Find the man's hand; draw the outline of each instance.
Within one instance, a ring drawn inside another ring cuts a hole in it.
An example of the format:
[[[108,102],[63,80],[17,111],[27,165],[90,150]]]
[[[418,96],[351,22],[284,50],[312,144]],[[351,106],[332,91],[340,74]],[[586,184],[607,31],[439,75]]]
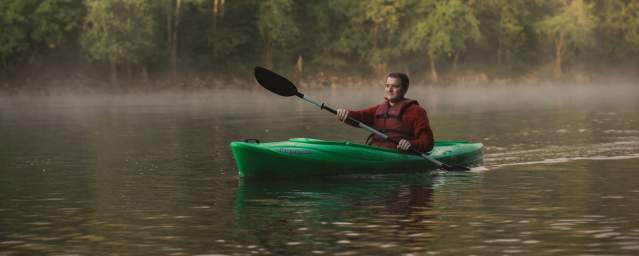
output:
[[[348,115],[349,111],[345,109],[337,109],[336,112],[337,112],[336,115],[338,120],[344,122],[347,120]]]
[[[397,147],[398,149],[406,151],[410,149],[411,145],[410,142],[405,139],[401,139],[398,144]]]

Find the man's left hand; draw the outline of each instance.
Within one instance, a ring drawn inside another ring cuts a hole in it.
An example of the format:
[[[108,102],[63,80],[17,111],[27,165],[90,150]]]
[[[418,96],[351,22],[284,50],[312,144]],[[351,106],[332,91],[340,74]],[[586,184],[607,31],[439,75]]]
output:
[[[411,145],[410,142],[405,139],[401,139],[403,140],[400,140],[397,146],[398,149],[406,151],[410,149]]]

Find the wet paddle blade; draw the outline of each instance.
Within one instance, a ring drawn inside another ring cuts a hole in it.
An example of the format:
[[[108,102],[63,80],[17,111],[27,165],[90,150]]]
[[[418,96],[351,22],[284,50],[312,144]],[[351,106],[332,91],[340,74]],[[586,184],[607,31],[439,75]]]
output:
[[[272,71],[262,67],[256,66],[254,70],[254,74],[257,81],[260,85],[270,91],[279,95],[287,97],[296,95],[298,93],[297,89],[293,83],[287,79]]]

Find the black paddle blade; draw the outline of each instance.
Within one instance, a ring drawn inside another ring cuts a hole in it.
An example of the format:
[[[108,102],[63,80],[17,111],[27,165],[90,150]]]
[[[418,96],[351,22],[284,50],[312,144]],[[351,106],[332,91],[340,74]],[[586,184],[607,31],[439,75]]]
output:
[[[260,85],[270,91],[279,95],[287,97],[296,95],[298,92],[296,86],[292,82],[276,73],[272,71],[262,67],[256,66],[254,70],[254,74],[257,81]]]

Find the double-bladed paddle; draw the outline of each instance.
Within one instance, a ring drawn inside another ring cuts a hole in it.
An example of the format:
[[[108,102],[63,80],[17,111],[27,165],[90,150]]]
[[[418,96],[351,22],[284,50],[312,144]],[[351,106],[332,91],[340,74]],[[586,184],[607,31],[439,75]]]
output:
[[[321,109],[326,110],[337,115],[337,111],[329,107],[324,103],[303,94],[298,91],[296,86],[291,81],[280,75],[272,71],[262,67],[256,66],[254,70],[255,77],[258,83],[265,88],[270,91],[281,96],[289,97],[292,96],[296,96],[309,102],[317,106]],[[418,153],[422,157],[438,166],[441,169],[448,171],[468,171],[469,168],[462,166],[451,166],[441,162],[424,153],[419,152],[413,149],[408,149],[412,152]],[[391,139],[385,134],[351,117],[347,117],[350,122],[361,128],[365,129],[382,138],[393,142],[396,144],[399,142]]]

